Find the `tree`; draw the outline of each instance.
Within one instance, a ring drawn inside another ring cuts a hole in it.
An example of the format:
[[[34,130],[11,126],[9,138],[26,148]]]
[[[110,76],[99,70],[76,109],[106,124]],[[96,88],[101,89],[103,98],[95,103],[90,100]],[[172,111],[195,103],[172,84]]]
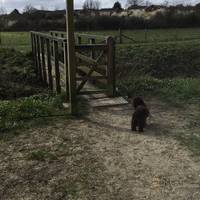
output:
[[[141,5],[144,3],[144,0],[127,0],[127,5],[128,7],[132,6],[136,6]]]
[[[100,8],[100,1],[98,0],[85,0],[84,4],[83,5],[83,10],[99,10]]]
[[[35,12],[36,11],[38,10],[30,4],[28,4],[28,6],[27,4],[23,10],[23,13],[31,14]]]
[[[148,7],[152,5],[152,2],[151,2],[147,0],[146,2],[145,0],[145,6]]]
[[[114,3],[113,8],[115,10],[122,10],[122,6],[120,2],[119,3],[118,1]]]
[[[168,0],[164,0],[162,4],[163,6],[168,7],[169,5],[169,1]]]

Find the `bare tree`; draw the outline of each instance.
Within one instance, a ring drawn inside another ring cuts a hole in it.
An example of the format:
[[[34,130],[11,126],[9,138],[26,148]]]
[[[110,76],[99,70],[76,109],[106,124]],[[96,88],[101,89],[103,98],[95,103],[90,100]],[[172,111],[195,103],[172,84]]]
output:
[[[30,4],[28,4],[24,7],[23,12],[24,13],[30,14],[36,11],[37,9]]]
[[[141,5],[144,3],[144,0],[127,0],[127,5],[128,7],[132,6],[136,6]]]
[[[83,5],[83,9],[86,10],[99,10],[100,8],[100,1],[98,0],[85,0],[84,4]]]
[[[147,0],[146,2],[145,0],[145,6],[148,7],[152,5],[152,2],[151,2]]]
[[[43,5],[42,5],[39,7],[41,8],[39,9],[44,11],[45,9],[45,11],[49,9]]]
[[[169,5],[169,1],[168,0],[164,0],[162,4],[163,6],[168,7]]]

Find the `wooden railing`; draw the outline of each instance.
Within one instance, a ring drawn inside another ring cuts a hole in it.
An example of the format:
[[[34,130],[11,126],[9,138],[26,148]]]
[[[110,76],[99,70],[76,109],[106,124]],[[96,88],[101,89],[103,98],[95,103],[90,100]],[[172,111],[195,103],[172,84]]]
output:
[[[76,76],[74,80],[76,80],[76,94],[82,94],[102,92],[102,90],[94,91],[87,91],[84,87],[88,81],[99,87],[110,96],[115,96],[115,44],[114,39],[110,37],[106,37],[82,34],[75,34],[76,43],[75,47],[76,51]],[[48,85],[49,89],[56,91],[58,94],[62,91],[66,92],[68,97],[70,88],[71,83],[69,81],[70,72],[68,64],[67,55],[67,40],[66,36],[64,32],[54,32],[52,31],[49,33],[31,32],[32,48],[34,61],[38,76]]]

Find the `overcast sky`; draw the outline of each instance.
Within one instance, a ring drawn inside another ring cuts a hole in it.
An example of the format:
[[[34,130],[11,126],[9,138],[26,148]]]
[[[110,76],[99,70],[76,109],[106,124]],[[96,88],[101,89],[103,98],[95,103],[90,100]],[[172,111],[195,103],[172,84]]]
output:
[[[8,12],[12,11],[15,8],[19,9],[21,11],[26,6],[24,5],[30,4],[35,7],[39,9],[42,7],[44,8],[51,9],[63,9],[65,6],[65,1],[67,0],[0,0],[0,7],[4,7],[7,11]],[[117,0],[100,0],[101,4],[101,7],[112,7],[114,3]],[[191,2],[193,3],[200,2],[200,0],[168,0],[171,2],[175,2],[173,1],[179,2],[183,2],[187,3]],[[84,1],[85,0],[75,0],[75,8],[81,8]],[[165,0],[149,0],[155,4],[158,4],[163,2]],[[117,1],[121,2],[124,7],[127,1],[128,0],[119,0]]]

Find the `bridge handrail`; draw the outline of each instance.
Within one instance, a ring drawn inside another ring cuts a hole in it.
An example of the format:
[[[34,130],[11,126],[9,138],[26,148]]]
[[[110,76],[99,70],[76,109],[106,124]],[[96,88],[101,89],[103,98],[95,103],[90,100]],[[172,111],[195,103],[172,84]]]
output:
[[[75,33],[75,37],[84,37],[88,39],[101,39],[106,40],[109,36],[96,35],[83,33]],[[63,34],[61,35],[66,35],[66,32],[60,31],[50,31],[50,33],[55,34],[59,34],[57,35],[61,34],[59,35]]]
[[[31,33],[39,36],[50,39],[54,41],[63,42],[67,42],[67,39],[66,38],[58,37],[51,36],[50,34],[44,33],[33,31],[29,32]]]

